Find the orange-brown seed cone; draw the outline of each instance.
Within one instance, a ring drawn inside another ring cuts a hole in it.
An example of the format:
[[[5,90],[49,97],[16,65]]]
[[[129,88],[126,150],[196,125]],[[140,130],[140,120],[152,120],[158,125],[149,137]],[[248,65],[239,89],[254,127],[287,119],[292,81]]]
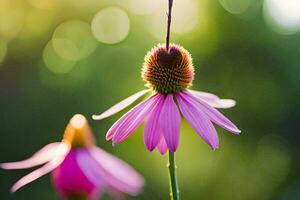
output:
[[[147,82],[147,86],[153,89],[154,91],[166,94],[175,93],[179,91],[187,88],[191,86],[194,76],[194,69],[191,56],[187,50],[180,46],[175,44],[170,44],[169,50],[166,49],[165,45],[159,45],[155,47],[146,55],[145,60],[142,71],[142,78]]]

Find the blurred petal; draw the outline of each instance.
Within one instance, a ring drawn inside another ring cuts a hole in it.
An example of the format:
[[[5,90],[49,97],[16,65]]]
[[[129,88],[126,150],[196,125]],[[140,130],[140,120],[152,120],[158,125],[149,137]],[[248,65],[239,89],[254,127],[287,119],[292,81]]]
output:
[[[64,158],[64,156],[60,156],[60,157],[54,159],[49,162],[40,168],[36,170],[25,176],[15,183],[11,189],[11,192],[15,192],[22,187],[31,182],[48,173],[55,169],[58,166],[63,162]]]
[[[206,115],[198,106],[189,96],[184,94],[181,92],[176,95],[178,102],[179,107],[184,117],[196,131],[205,142],[207,143],[214,149],[218,148],[219,142],[217,133],[214,127]]]
[[[79,191],[83,194],[85,194],[91,197],[99,197],[101,193],[102,188],[97,185],[86,176],[85,172],[88,170],[89,173],[93,175],[94,179],[100,177],[95,175],[97,175],[101,169],[89,154],[85,148],[76,148],[71,150],[60,165],[52,171],[53,184],[61,197],[67,197]],[[88,169],[86,168],[82,169],[82,165],[86,166],[90,165]],[[86,158],[86,157],[91,159],[81,159],[82,157]],[[90,160],[91,160],[96,164],[91,163]],[[86,154],[81,153],[86,151]],[[100,181],[104,179],[103,178],[98,180]]]
[[[106,111],[99,115],[94,115],[91,117],[95,120],[100,120],[108,117],[115,114],[120,111],[124,109],[128,106],[130,105],[134,102],[139,98],[148,92],[150,90],[142,90],[127,98],[118,103],[110,108]]]
[[[76,160],[78,165],[81,170],[85,175],[92,183],[98,187],[105,187],[106,185],[104,178],[105,180],[105,175],[103,170],[96,160],[92,157],[88,149],[77,150]]]
[[[107,139],[113,138],[113,145],[117,144],[121,142],[131,135],[141,124],[147,115],[152,112],[154,105],[158,103],[159,95],[156,94],[139,104],[133,108],[119,119],[110,129],[107,134]]]
[[[91,155],[98,163],[103,169],[106,175],[106,182],[112,187],[122,192],[127,193],[133,195],[137,195],[141,190],[144,184],[144,180],[142,176],[137,173],[134,169],[123,161],[119,159],[97,147],[93,147],[89,149],[89,151]]]
[[[177,148],[179,139],[180,119],[180,114],[176,104],[175,103],[173,98],[173,94],[169,94],[166,98],[161,111],[159,119],[159,126],[160,126],[164,136],[167,145],[169,149],[173,152],[175,152]]]
[[[164,138],[165,137],[161,137],[161,138],[157,146],[157,148],[162,156],[163,155],[167,152],[167,145]]]
[[[4,169],[22,169],[34,167],[45,163],[55,158],[63,155],[66,153],[66,149],[67,147],[65,143],[62,143],[58,142],[56,143],[51,143],[45,146],[37,152],[31,157],[27,159],[22,161],[5,163],[0,164],[0,167]]]
[[[207,114],[211,121],[223,128],[233,133],[238,134],[241,132],[232,122],[221,113],[217,110],[209,105],[205,102],[196,97],[192,94],[189,94],[188,92],[184,92],[186,93],[182,94],[190,97],[190,101],[192,101],[197,104],[199,108]]]
[[[217,96],[213,94],[205,92],[200,91],[188,90],[193,94],[199,99],[205,102],[211,106],[217,108],[230,108],[235,106],[236,105],[236,101],[232,99],[221,99]]]
[[[164,101],[164,97],[163,95],[159,95],[158,103],[154,106],[152,113],[151,113],[149,118],[145,125],[144,132],[144,141],[145,145],[149,151],[153,151],[153,150],[157,145],[160,139],[161,135],[161,131],[159,125],[159,117]]]

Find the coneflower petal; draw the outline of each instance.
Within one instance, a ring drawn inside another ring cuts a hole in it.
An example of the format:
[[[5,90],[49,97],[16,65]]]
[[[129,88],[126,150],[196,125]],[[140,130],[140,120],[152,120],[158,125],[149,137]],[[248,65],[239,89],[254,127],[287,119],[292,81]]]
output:
[[[51,143],[45,146],[29,158],[25,160],[21,161],[5,163],[1,163],[0,166],[1,168],[6,169],[24,169],[34,167],[45,163],[55,158],[56,157],[63,155],[65,152],[64,150],[66,147],[64,143],[57,142],[55,143]]]
[[[114,136],[121,125],[127,121],[132,120],[133,116],[137,115],[137,113],[140,113],[144,108],[144,107],[147,103],[149,99],[147,99],[140,103],[130,110],[120,118],[111,126],[106,135],[106,140],[111,140]]]
[[[105,176],[104,171],[98,163],[90,153],[89,149],[82,149],[76,151],[76,160],[79,167],[83,173],[88,179],[91,182],[96,186],[102,188],[106,187],[107,185],[106,181],[104,179]]]
[[[205,102],[209,105],[215,108],[225,108],[223,109],[234,107],[236,105],[236,101],[232,99],[221,99],[217,96],[213,94],[205,92],[192,90],[189,89],[188,91],[189,91],[193,94],[199,99]]]
[[[191,98],[187,95],[185,95],[181,92],[176,94],[176,95],[178,102],[179,107],[184,117],[196,131],[205,142],[207,143],[214,149],[218,148],[219,142],[218,136],[216,131],[213,125],[210,121],[206,115],[198,106],[195,102],[191,100]]]
[[[86,152],[86,148],[72,148],[69,152],[65,157],[63,162],[58,166],[51,172],[52,178],[53,183],[57,191],[63,199],[75,193],[79,193],[87,195],[91,200],[92,196],[99,196],[102,189],[103,191],[103,185],[96,184],[84,173],[88,171],[90,175],[91,173],[94,179],[99,178],[98,182],[102,180],[100,176],[97,175],[101,169],[94,160],[88,153],[82,155],[81,152]],[[87,159],[81,159],[85,157]]]
[[[108,117],[115,114],[124,109],[128,106],[130,105],[138,99],[149,91],[149,89],[145,90],[140,91],[125,99],[113,106],[101,114],[99,115],[94,115],[91,117],[95,120],[100,120]]]
[[[144,180],[141,175],[140,175],[130,166],[121,160],[117,158],[97,147],[93,147],[89,149],[89,151],[92,157],[98,162],[99,166],[101,166],[105,173],[105,179],[108,184],[113,188],[125,193],[133,195],[136,195],[141,192],[141,190],[144,184]]]
[[[173,152],[175,152],[177,148],[179,140],[180,122],[180,113],[177,106],[174,101],[173,96],[173,94],[168,94],[162,107],[159,119],[159,126],[160,126],[164,136],[167,145],[169,149]]]
[[[210,119],[212,121],[216,124],[225,129],[233,133],[238,134],[241,132],[232,122],[216,109],[212,107],[205,102],[199,99],[192,94],[189,93],[185,91],[183,95],[190,97],[190,100],[196,103],[202,111],[206,113]]]
[[[132,109],[119,119],[111,128],[108,132],[107,135],[107,139],[113,138],[112,139],[113,145],[117,144],[121,142],[130,136],[141,124],[147,115],[152,112],[152,111],[154,107],[157,103],[159,98],[158,94],[152,96],[143,102],[139,104]]]
[[[64,156],[60,156],[60,157],[54,159],[49,162],[43,166],[25,176],[15,183],[11,189],[11,192],[15,192],[22,187],[33,181],[50,172],[60,165],[63,161],[64,160]]]
[[[160,140],[161,135],[161,131],[159,125],[159,118],[164,101],[164,97],[163,95],[159,95],[158,103],[156,104],[145,125],[144,132],[144,143],[148,150],[151,151],[156,147]]]
[[[165,140],[163,136],[162,136],[157,146],[157,148],[161,155],[164,155],[167,151],[168,148]]]

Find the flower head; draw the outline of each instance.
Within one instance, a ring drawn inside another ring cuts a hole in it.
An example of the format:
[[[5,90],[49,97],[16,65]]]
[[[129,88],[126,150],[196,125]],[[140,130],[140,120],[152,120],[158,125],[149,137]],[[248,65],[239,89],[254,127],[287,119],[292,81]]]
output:
[[[52,143],[48,144],[28,159],[19,162],[1,163],[0,167],[4,169],[23,169],[43,165],[43,166],[20,179],[11,189],[13,193],[25,185],[50,172],[51,172],[54,186],[61,197],[67,199],[98,199],[103,191],[107,191],[113,195],[117,194],[120,195],[124,193],[132,195],[136,195],[140,192],[144,182],[142,177],[132,168],[129,165],[101,149],[95,146],[95,140],[88,124],[84,116],[76,113],[72,118],[66,128],[62,142]]]
[[[179,143],[181,114],[186,119],[204,141],[210,145],[212,149],[218,148],[219,142],[217,133],[213,125],[213,123],[233,133],[238,134],[241,132],[234,124],[215,108],[230,108],[235,105],[235,101],[230,99],[221,99],[215,95],[210,93],[190,90],[194,76],[194,69],[191,57],[187,50],[175,44],[171,44],[168,50],[163,45],[159,45],[151,50],[146,56],[142,71],[142,78],[146,81],[146,85],[154,92],[151,96],[134,107],[130,110],[117,121],[113,125],[108,131],[106,137],[107,140],[112,140],[113,144],[121,142],[128,137],[145,121],[144,136],[144,141],[145,145],[149,151],[153,151],[156,147],[162,155],[169,149],[172,153],[176,151]],[[147,93],[150,90],[143,90],[127,98],[101,114],[92,116],[96,121],[110,116],[120,111],[128,106]]]
[[[191,57],[188,51],[182,47],[174,44],[171,44],[168,51],[166,49],[163,45],[159,45],[151,50],[146,56],[142,71],[142,76],[143,80],[147,82],[147,86],[154,90],[154,91],[166,94],[175,93],[179,91],[187,88],[191,86],[194,76],[194,69]]]

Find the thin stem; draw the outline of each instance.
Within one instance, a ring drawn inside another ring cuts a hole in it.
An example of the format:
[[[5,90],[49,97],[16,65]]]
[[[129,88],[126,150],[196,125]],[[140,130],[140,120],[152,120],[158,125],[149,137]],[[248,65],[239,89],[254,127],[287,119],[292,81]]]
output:
[[[170,196],[171,200],[179,200],[179,188],[177,178],[176,168],[177,168],[176,164],[175,153],[169,151],[169,164],[168,162],[169,176],[170,192]]]
[[[169,173],[170,194],[170,196],[171,200],[179,200],[179,188],[177,180],[176,169],[177,168],[176,166],[175,153],[169,151],[169,161],[168,165]],[[169,50],[170,40],[170,31],[172,15],[173,0],[168,0],[169,4],[168,5],[168,11],[167,15],[168,15],[167,27],[166,46],[167,51]]]
[[[169,7],[167,15],[168,15],[167,28],[166,44],[166,49],[169,50],[170,40],[170,29],[172,16],[172,12],[173,0],[168,0],[169,2]]]

